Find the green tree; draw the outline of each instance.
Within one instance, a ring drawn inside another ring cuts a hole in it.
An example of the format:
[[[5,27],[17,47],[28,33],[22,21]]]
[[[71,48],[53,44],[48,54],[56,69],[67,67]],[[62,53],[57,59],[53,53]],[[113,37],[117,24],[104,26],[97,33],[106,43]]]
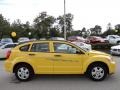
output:
[[[24,24],[22,24],[20,19],[18,19],[14,21],[11,25],[11,27],[12,31],[16,32],[17,35],[16,38],[23,37],[25,36],[24,32],[25,32],[24,28]]]
[[[10,22],[9,24],[8,20],[5,19],[2,15],[1,13],[0,15],[0,35],[1,37],[0,38],[2,38],[4,34],[5,35],[10,36]]]
[[[120,24],[116,24],[118,25],[115,25],[115,31],[116,29],[115,33],[118,35],[120,35]]]
[[[102,33],[101,30],[102,30],[101,26],[97,25],[96,24],[94,28],[90,28],[91,34],[92,35],[98,36]]]
[[[72,26],[74,25],[72,25],[73,15],[71,13],[67,13],[69,14],[66,14],[66,31],[69,37],[70,34],[73,30]],[[62,33],[63,36],[64,30],[64,15],[63,15],[61,16],[60,16],[57,18],[58,24]]]
[[[82,34],[81,30],[76,30],[71,32],[71,36],[82,36]]]
[[[17,36],[12,39],[17,39],[15,41],[20,37],[27,37],[32,38],[34,35],[34,31],[36,31],[32,28],[33,27],[29,25],[31,24],[27,21],[25,24],[21,23],[22,22],[18,19],[14,21],[11,25],[11,30],[12,32],[16,32]],[[29,31],[31,34],[32,35],[29,35]]]
[[[87,37],[87,31],[85,27],[83,27],[81,31],[83,37]]]
[[[41,12],[34,20],[34,27],[36,31],[36,33],[38,37],[39,38],[43,37],[47,38],[49,33],[50,33],[50,30],[55,22],[55,18],[52,16],[46,14],[48,13],[44,12]]]
[[[104,33],[103,31],[102,37],[103,35],[104,37],[108,35],[112,35],[115,34],[115,31],[112,27],[111,23],[108,23],[107,25],[107,29]]]
[[[60,37],[61,35],[59,31],[59,28],[58,30],[55,26],[54,28],[51,28],[50,31],[50,37]]]

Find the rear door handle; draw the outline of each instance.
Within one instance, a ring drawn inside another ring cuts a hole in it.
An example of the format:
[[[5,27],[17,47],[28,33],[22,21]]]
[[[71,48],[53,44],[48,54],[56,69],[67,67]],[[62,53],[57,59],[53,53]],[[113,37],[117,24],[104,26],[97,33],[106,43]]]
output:
[[[61,55],[53,55],[56,57],[61,57]]]
[[[30,56],[35,56],[35,54],[27,54]]]

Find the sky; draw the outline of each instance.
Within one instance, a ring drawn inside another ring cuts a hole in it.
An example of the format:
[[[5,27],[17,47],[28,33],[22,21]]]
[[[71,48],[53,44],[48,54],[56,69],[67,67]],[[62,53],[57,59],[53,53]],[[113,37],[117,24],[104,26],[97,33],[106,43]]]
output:
[[[102,26],[103,31],[105,31],[107,27],[108,22],[109,23],[113,24],[111,25],[113,26],[117,24],[120,24],[120,0],[66,0],[66,13],[71,13],[74,15],[73,24],[73,29],[76,30],[80,30],[84,27],[86,27],[88,29],[94,27],[95,25],[99,25]],[[45,11],[50,15],[57,17],[64,14],[64,0],[0,0],[0,12],[7,20],[8,18],[11,23],[15,20],[18,19],[20,19],[22,23],[24,23],[29,20],[32,25],[34,19],[40,12]]]

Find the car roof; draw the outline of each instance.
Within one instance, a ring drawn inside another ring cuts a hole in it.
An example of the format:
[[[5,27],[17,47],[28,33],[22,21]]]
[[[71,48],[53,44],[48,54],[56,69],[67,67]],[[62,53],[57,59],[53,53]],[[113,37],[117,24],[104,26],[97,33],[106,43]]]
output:
[[[57,42],[55,41],[67,42],[69,43],[69,41],[65,40],[36,40],[34,41],[29,41],[18,43],[21,44],[29,43],[33,43],[36,42],[34,43],[39,42],[52,42],[50,41]]]
[[[79,48],[78,46],[74,44],[69,41],[65,40],[34,40],[36,41],[32,41],[22,42],[17,45],[18,47],[15,48],[17,49],[22,46],[33,43],[46,42],[61,42],[62,43],[63,42],[71,44]],[[82,51],[85,52],[86,52],[86,51],[81,48]]]

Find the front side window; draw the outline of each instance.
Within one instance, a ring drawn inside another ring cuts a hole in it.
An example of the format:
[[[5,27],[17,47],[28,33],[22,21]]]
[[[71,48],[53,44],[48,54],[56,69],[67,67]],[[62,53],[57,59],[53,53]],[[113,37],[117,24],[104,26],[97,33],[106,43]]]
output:
[[[61,53],[76,54],[78,52],[76,51],[80,51],[78,49],[74,47],[67,44],[61,43],[54,43],[54,52]]]
[[[49,48],[49,44],[47,43],[34,43],[31,48],[31,52],[50,52]]]

